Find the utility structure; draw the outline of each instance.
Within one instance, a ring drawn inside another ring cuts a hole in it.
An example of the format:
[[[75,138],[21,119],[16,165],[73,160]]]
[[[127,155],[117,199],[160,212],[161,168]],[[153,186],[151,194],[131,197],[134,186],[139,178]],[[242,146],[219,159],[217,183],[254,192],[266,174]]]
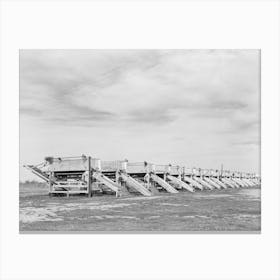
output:
[[[68,196],[71,194],[84,194],[90,197],[95,194],[101,193],[106,194],[113,194],[117,197],[135,194],[146,196],[150,196],[164,192],[175,194],[181,191],[193,192],[197,191],[232,188],[247,187],[252,187],[260,185],[260,177],[255,174],[236,172],[232,172],[224,170],[203,169],[199,168],[186,168],[169,164],[165,165],[158,165],[146,162],[128,162],[128,160],[106,161],[83,155],[78,157],[64,157],[62,158],[46,157],[44,162],[37,165],[25,165],[26,168],[49,184],[49,195],[64,194]]]

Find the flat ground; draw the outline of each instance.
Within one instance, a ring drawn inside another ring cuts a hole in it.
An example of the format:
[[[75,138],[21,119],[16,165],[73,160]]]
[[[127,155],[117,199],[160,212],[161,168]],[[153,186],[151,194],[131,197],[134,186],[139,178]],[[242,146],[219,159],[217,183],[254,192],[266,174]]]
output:
[[[210,231],[261,231],[261,211],[260,188],[231,189],[223,190],[188,192],[181,192],[177,194],[167,194],[163,193],[152,197],[133,196],[124,198],[116,198],[110,195],[97,196],[90,198],[84,196],[62,197],[49,197],[47,185],[42,184],[20,184],[20,222],[19,226],[20,232],[45,231],[70,231],[113,232],[178,231],[188,232],[197,231],[205,232]]]

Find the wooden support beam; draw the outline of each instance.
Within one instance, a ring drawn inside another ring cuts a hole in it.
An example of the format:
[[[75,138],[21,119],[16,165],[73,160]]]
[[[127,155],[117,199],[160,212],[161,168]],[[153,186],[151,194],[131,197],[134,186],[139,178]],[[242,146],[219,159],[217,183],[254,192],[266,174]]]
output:
[[[53,190],[52,184],[53,185],[52,181],[53,177],[53,173],[52,171],[49,175],[49,194],[51,194]]]
[[[182,167],[182,172],[181,177],[184,178],[185,178],[185,173],[186,175],[185,168],[186,167]]]
[[[92,196],[92,192],[91,183],[92,183],[91,176],[91,158],[89,155],[88,160],[88,182],[87,180],[88,186],[88,197],[91,197]]]

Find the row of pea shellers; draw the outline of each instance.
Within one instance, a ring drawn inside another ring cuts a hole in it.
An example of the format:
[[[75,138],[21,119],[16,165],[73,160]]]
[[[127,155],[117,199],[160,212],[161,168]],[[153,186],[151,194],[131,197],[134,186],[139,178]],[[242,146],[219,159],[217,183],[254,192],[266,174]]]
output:
[[[156,165],[149,163],[133,163],[123,162],[123,163],[120,169],[124,172],[129,174],[136,173],[141,173],[141,169],[146,175],[144,179],[147,182],[153,181],[159,184],[169,192],[177,192],[172,186],[174,185],[192,192],[196,189],[204,190],[205,189],[225,189],[229,187],[233,188],[248,187],[254,187],[260,185],[260,177],[255,174],[247,173],[224,171],[194,168],[184,168],[179,166],[165,165]],[[157,175],[163,174],[163,179]]]

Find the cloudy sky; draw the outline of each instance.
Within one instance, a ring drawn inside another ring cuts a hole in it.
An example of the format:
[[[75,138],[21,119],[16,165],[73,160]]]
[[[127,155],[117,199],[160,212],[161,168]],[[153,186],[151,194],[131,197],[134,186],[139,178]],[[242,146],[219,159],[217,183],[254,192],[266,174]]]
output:
[[[126,158],[132,161],[147,161],[163,164],[173,163],[190,167],[219,168],[222,162],[225,169],[259,172],[260,126],[260,54],[258,50],[20,50],[20,148],[21,164],[35,164],[43,161],[45,156],[73,156],[85,154],[106,160],[122,159]],[[36,178],[21,167],[21,180]]]

